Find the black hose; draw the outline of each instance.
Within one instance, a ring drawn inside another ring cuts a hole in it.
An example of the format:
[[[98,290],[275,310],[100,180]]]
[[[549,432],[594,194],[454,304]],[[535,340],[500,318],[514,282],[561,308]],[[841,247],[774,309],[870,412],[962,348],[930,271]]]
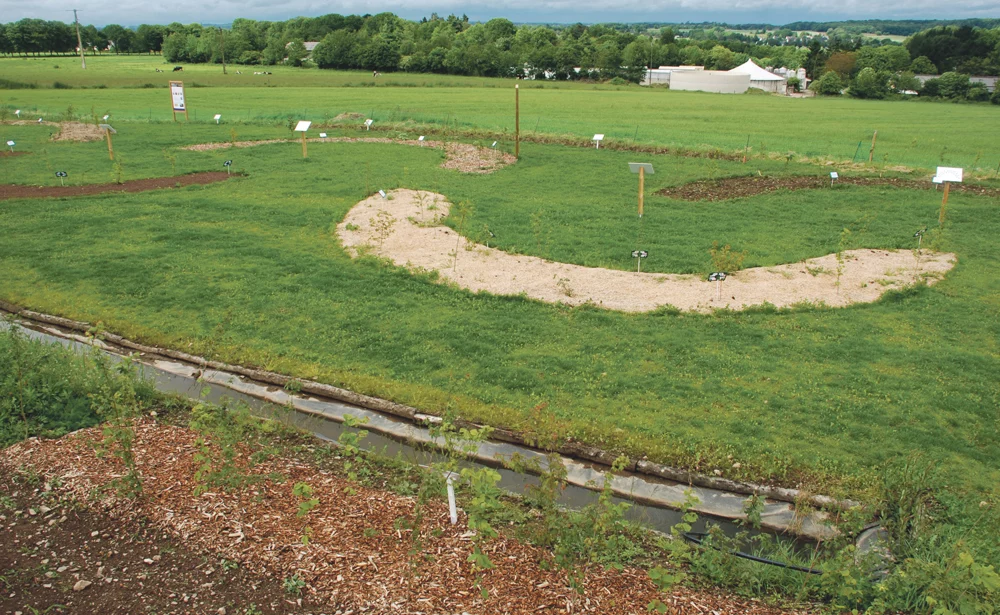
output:
[[[791,570],[811,574],[820,575],[824,572],[812,568],[804,567],[768,559],[740,551],[730,551],[729,554],[748,560],[775,566]],[[698,545],[703,545],[703,537],[708,536],[709,532],[684,532],[682,537]],[[712,548],[720,550],[719,547],[708,545]]]

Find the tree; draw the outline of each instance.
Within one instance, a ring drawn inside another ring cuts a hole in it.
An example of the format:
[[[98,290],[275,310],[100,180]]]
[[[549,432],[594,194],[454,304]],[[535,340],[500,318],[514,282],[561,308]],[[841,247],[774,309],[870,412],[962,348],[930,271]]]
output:
[[[838,52],[831,55],[828,59],[825,65],[825,71],[834,71],[843,79],[848,78],[854,71],[856,63],[856,56],[854,52]]]
[[[840,95],[844,87],[843,82],[836,71],[828,71],[810,85],[808,88],[821,95]]]
[[[939,95],[946,98],[955,99],[964,99],[969,91],[970,85],[969,76],[951,71],[943,73],[937,80],[938,84]]]
[[[285,62],[299,68],[308,55],[308,52],[302,40],[298,39],[291,42],[286,46],[287,57]]]
[[[975,82],[970,84],[966,96],[967,99],[971,101],[982,102],[990,101],[990,94],[986,85],[981,82]]]
[[[673,29],[669,27],[665,27],[660,30],[659,38],[662,45],[666,45],[673,44],[676,39],[676,35]]]
[[[313,59],[320,68],[351,68],[355,66],[355,59],[356,34],[345,29],[341,29],[327,35],[316,47],[313,52]]]
[[[994,92],[990,99],[990,102],[995,105],[1000,105],[1000,87],[995,88]]]
[[[848,92],[850,96],[858,98],[871,99],[883,99],[889,94],[889,80],[892,74],[887,71],[877,71],[871,67],[866,67],[861,70],[852,82]]]
[[[916,74],[929,74],[934,75],[938,74],[938,69],[930,60],[927,56],[919,56],[913,60],[910,66],[910,71]]]

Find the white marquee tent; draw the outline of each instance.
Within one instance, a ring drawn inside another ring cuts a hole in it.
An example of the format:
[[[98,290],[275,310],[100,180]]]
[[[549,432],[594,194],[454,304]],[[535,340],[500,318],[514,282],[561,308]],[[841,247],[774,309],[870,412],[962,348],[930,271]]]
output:
[[[774,92],[780,94],[785,94],[787,87],[787,79],[783,77],[770,72],[755,64],[752,60],[748,60],[747,62],[739,66],[728,71],[729,73],[750,75],[750,83],[749,87],[756,88],[769,92]]]

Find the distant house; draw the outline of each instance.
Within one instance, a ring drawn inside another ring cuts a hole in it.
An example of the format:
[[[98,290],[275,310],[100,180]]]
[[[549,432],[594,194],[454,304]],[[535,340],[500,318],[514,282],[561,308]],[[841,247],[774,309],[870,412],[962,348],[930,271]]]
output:
[[[308,54],[311,55],[315,48],[319,43],[318,41],[307,41],[303,43],[303,44]],[[288,49],[293,42],[286,43],[286,49]]]
[[[983,83],[991,94],[996,90],[997,83],[1000,77],[992,76],[970,76],[970,83]],[[914,77],[920,81],[921,85],[928,80],[940,77],[940,75],[918,74]]]

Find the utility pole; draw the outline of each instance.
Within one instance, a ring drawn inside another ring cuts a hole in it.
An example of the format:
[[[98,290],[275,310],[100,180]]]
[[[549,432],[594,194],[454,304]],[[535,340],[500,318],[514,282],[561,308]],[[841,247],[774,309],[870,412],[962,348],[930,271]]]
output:
[[[84,52],[80,31],[79,23],[77,15],[77,9],[73,9],[74,15],[74,19],[76,28],[76,32],[78,41],[78,49],[80,53],[81,61],[82,65],[82,69],[86,69],[86,64]]]
[[[224,29],[220,27],[221,45],[221,54],[222,58],[223,74],[227,74],[226,66],[225,57]]]

